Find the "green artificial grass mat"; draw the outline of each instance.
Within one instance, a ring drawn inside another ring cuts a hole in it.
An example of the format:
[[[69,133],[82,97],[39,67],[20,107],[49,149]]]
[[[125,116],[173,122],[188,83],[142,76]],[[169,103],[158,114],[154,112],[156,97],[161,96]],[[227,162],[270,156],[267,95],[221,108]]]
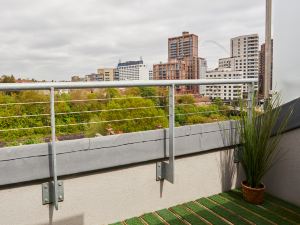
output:
[[[180,205],[178,206],[172,207],[171,210],[172,211],[174,212],[185,220],[191,224],[207,225],[206,224],[206,223],[198,217],[189,211],[184,207]]]
[[[205,198],[200,198],[202,199],[197,200],[197,202],[213,211],[217,214],[224,218],[228,221],[234,224],[236,224],[241,225],[246,224],[244,225],[249,224],[237,215],[230,212],[226,210],[217,204]]]
[[[161,225],[165,224],[157,217],[159,216],[157,216],[152,213],[146,213],[148,214],[144,214],[142,217],[145,222],[150,225]]]
[[[160,216],[171,225],[186,225],[183,221],[179,220],[175,215],[168,210],[166,209],[162,209],[164,210],[157,211],[157,214]]]
[[[190,203],[186,203],[185,206],[192,210],[194,212],[198,215],[205,219],[209,222],[213,224],[223,225],[227,225],[229,223],[227,223],[211,212],[204,208],[198,204],[194,202],[188,202]]]
[[[128,225],[144,225],[144,224],[140,218],[135,217],[130,219],[129,219],[124,222]]]
[[[110,225],[189,225],[187,224],[196,225],[212,224],[223,225],[229,224],[244,225],[254,224],[259,225],[271,225],[275,224],[282,225],[300,225],[300,207],[284,201],[267,193],[265,195],[265,202],[261,205],[250,204],[244,200],[240,189],[236,189],[206,198],[202,198],[197,200],[175,206],[168,209],[164,209],[151,213],[146,213],[139,217],[135,217],[124,221],[115,223]]]
[[[219,194],[222,196],[244,207],[262,216],[270,221],[271,221],[278,224],[287,224],[287,225],[291,224],[295,224],[296,223],[292,223],[277,215],[261,206],[254,205],[249,203],[244,200],[243,201],[242,193],[240,192],[230,191],[230,192]]]

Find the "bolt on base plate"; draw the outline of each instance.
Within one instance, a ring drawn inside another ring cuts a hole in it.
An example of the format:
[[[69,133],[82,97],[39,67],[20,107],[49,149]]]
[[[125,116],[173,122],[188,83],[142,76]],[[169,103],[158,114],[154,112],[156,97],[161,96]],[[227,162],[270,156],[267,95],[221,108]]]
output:
[[[42,186],[42,203],[43,205],[48,204],[50,204],[54,202],[54,183],[52,180],[51,182],[43,183]],[[64,199],[64,188],[63,181],[58,181],[58,190],[58,202],[62,202]]]

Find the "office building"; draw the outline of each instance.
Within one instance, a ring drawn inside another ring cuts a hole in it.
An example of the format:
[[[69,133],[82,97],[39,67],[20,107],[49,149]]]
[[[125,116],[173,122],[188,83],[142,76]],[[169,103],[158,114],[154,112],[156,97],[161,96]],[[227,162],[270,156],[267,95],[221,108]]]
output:
[[[121,80],[149,80],[149,71],[147,67],[143,62],[143,60],[138,60],[140,61],[131,61],[123,62],[125,63],[120,62],[117,67],[118,75],[118,79]]]
[[[116,69],[112,68],[100,68],[97,71],[98,76],[99,74],[99,81],[112,81],[114,80],[115,72]]]

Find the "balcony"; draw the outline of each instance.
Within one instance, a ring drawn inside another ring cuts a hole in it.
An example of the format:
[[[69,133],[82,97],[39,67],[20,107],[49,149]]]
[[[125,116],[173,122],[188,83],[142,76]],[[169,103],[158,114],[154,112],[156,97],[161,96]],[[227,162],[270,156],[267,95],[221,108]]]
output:
[[[236,130],[235,121],[229,120],[199,124],[199,123],[176,126],[175,120],[176,114],[175,89],[176,85],[200,85],[249,84],[249,97],[252,93],[254,80],[250,79],[220,80],[209,80],[126,82],[48,83],[0,86],[1,91],[10,91],[35,89],[44,90],[52,96],[49,105],[52,117],[50,126],[52,133],[50,143],[5,147],[0,150],[0,224],[6,225],[67,225],[80,225],[109,224],[121,220],[125,224],[199,224],[203,223],[214,224],[299,224],[300,186],[299,173],[300,117],[300,99],[283,106],[286,108],[294,104],[295,112],[282,136],[279,148],[283,158],[270,171],[264,180],[269,194],[263,206],[254,206],[244,202],[240,196],[239,190],[240,184],[244,177],[231,136]],[[167,127],[154,130],[62,141],[56,139],[57,125],[55,121],[55,90],[74,88],[84,88],[131,87],[135,86],[163,86],[169,88],[167,109]]]

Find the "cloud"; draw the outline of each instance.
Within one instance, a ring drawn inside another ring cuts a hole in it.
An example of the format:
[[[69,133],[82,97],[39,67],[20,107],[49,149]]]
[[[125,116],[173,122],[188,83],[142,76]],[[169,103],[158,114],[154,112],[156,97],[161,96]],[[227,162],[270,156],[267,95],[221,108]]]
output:
[[[101,66],[115,66],[119,59],[126,60],[133,60],[143,56],[146,63],[150,65],[167,60],[167,38],[176,35],[180,35],[182,31],[186,30],[198,35],[200,44],[199,55],[208,59],[210,67],[214,67],[218,58],[228,56],[224,48],[229,50],[230,38],[241,34],[257,33],[262,37],[264,29],[264,1],[258,0],[247,1],[231,0],[225,1],[191,0],[187,1],[181,0],[162,0],[158,1],[148,0],[88,0],[84,1],[56,0],[49,1],[43,0],[0,0],[1,7],[0,12],[0,74],[9,74],[24,75],[40,80],[44,79],[69,80],[72,74],[84,74],[94,72]]]

